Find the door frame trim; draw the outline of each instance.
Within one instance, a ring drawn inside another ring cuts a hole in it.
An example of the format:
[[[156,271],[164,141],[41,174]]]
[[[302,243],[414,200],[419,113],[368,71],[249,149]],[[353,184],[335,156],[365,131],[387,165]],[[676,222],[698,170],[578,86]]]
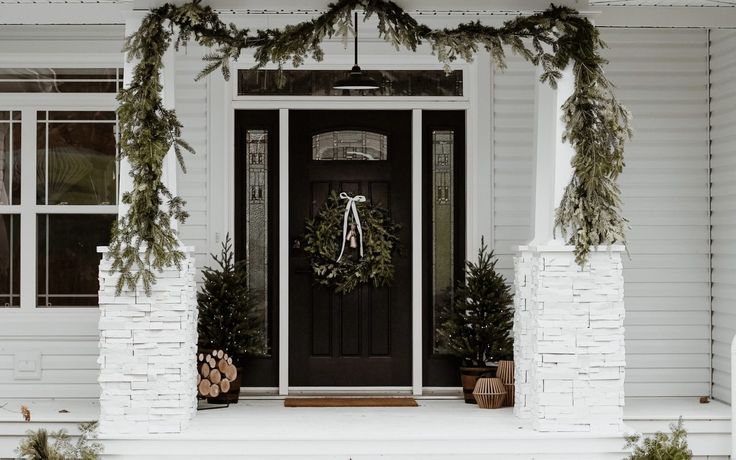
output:
[[[422,205],[422,110],[464,110],[466,115],[466,194],[469,198],[466,204],[466,255],[475,254],[482,234],[492,243],[491,213],[492,185],[488,179],[492,173],[491,101],[478,99],[489,94],[492,76],[490,61],[480,56],[471,64],[459,64],[455,67],[464,71],[464,96],[460,98],[416,98],[292,97],[236,99],[235,78],[225,82],[219,75],[208,78],[208,137],[210,177],[219,179],[208,184],[209,203],[221,203],[223,215],[215,214],[210,220],[208,243],[210,252],[217,248],[227,232],[234,233],[234,176],[234,158],[235,110],[279,110],[279,236],[278,249],[280,294],[278,307],[279,315],[279,361],[278,394],[284,396],[301,391],[299,387],[289,387],[289,263],[289,173],[288,151],[289,129],[289,110],[307,109],[316,110],[412,110],[412,160],[411,164],[412,190],[411,205],[414,234],[412,244],[412,386],[391,388],[400,392],[410,391],[414,396],[421,396],[425,390],[422,379],[423,369],[422,298],[422,231]],[[422,65],[398,65],[368,66],[379,68],[418,68]],[[342,393],[340,388],[325,387],[324,392]],[[219,114],[224,110],[225,123],[219,123]],[[241,64],[238,68],[249,68]]]

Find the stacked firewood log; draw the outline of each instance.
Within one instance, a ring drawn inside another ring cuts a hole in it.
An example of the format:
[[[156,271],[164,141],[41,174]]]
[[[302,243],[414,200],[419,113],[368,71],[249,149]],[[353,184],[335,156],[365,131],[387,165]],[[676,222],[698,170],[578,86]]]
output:
[[[214,350],[210,353],[199,353],[197,357],[198,373],[197,386],[198,384],[198,396],[205,398],[215,398],[230,391],[232,382],[237,378],[237,369],[233,364],[232,358],[222,350]]]

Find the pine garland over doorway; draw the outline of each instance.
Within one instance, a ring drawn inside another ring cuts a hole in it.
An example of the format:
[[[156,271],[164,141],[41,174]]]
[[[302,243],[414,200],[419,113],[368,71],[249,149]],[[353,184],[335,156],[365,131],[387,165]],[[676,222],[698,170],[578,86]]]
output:
[[[132,289],[141,281],[147,293],[155,281],[155,272],[167,266],[180,264],[184,257],[172,222],[187,219],[184,201],[172,194],[162,182],[163,160],[168,151],[173,149],[183,168],[182,150],[193,151],[181,138],[181,125],[174,111],[164,107],[160,73],[163,66],[163,56],[172,43],[177,49],[191,40],[211,49],[198,79],[218,69],[229,79],[231,61],[237,60],[243,49],[253,49],[258,68],[270,64],[299,66],[308,56],[318,61],[324,56],[321,44],[324,39],[339,36],[346,38],[354,29],[351,12],[357,8],[364,10],[364,20],[376,16],[380,36],[395,47],[415,51],[420,44],[427,43],[447,70],[456,59],[471,61],[481,47],[488,50],[497,67],[504,69],[506,47],[542,69],[541,81],[555,87],[564,70],[571,64],[575,81],[573,94],[562,107],[565,124],[564,138],[574,147],[573,175],[557,211],[555,226],[575,249],[577,262],[583,265],[594,246],[624,243],[627,221],[621,214],[621,195],[617,180],[624,167],[624,143],[631,135],[629,112],[615,99],[613,86],[604,74],[605,59],[599,53],[605,45],[600,38],[598,29],[586,18],[569,8],[552,6],[544,12],[515,18],[498,27],[485,26],[479,22],[462,24],[452,29],[434,30],[419,23],[394,2],[387,0],[340,0],[329,5],[327,11],[313,19],[279,29],[252,31],[223,23],[213,8],[195,1],[179,6],[168,4],[152,10],[143,20],[138,31],[126,39],[124,50],[129,60],[137,60],[130,85],[118,94],[121,134],[121,156],[131,164],[132,190],[123,194],[122,202],[130,208],[118,221],[113,229],[109,255],[112,259],[112,271],[120,273],[117,290]]]

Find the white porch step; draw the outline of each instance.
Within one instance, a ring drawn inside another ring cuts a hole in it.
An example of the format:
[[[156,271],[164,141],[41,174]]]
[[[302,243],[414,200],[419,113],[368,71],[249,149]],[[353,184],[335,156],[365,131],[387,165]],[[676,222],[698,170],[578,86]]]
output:
[[[623,434],[593,435],[585,433],[540,433],[532,430],[529,424],[514,417],[510,409],[482,410],[457,400],[421,400],[418,408],[285,408],[280,400],[244,401],[228,409],[200,412],[183,434],[128,437],[109,437],[105,438],[105,459],[242,458],[277,460],[302,458],[351,460],[392,459],[618,459],[623,458]]]
[[[258,458],[268,460],[314,459],[327,460],[389,460],[450,459],[454,460],[541,459],[623,459],[623,439],[618,436],[594,436],[583,434],[548,434],[534,432],[512,415],[509,409],[485,411],[458,401],[420,401],[421,408],[333,409],[285,409],[279,400],[260,401],[244,401],[227,409],[200,412],[186,433],[157,437],[118,437],[104,440],[107,460],[148,459]],[[702,405],[694,398],[628,398],[624,419],[631,430],[648,434],[667,429],[668,424],[682,415],[689,433],[689,443],[697,459],[719,460],[727,458],[730,448],[730,407],[718,402]],[[39,400],[11,402],[7,408],[16,409],[21,402],[30,406],[34,422],[27,423],[20,420],[20,414],[0,410],[0,458],[12,457],[15,448],[27,430],[43,427],[52,430],[64,428],[74,435],[78,422],[96,419],[100,408],[95,400]]]

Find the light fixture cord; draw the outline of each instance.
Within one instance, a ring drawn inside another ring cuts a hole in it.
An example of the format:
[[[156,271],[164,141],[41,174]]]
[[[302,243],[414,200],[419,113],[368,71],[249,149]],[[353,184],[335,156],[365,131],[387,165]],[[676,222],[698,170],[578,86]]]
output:
[[[355,49],[354,58],[355,66],[358,66],[358,15],[357,11],[355,12],[354,13],[354,25]]]

